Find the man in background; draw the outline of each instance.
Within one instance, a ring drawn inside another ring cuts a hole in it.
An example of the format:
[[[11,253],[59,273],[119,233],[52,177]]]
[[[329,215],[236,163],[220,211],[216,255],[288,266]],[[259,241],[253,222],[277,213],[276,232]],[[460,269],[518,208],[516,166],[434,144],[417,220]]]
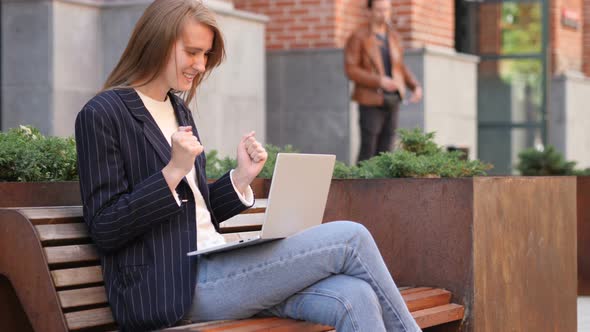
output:
[[[403,61],[403,49],[400,38],[391,23],[392,0],[367,0],[367,6],[369,13],[369,23],[353,32],[346,43],[345,52],[345,66],[346,76],[356,84],[351,98],[359,104],[359,109],[361,133],[361,146],[357,162],[368,159],[382,152],[387,152],[392,150],[395,133],[397,127],[399,106],[406,96],[408,87],[412,92],[411,102],[419,102],[422,97],[422,89]]]

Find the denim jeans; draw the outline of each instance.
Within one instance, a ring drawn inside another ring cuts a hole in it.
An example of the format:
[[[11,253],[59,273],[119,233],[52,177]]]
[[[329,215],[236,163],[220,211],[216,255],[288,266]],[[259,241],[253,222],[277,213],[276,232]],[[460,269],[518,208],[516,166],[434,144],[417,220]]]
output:
[[[256,315],[271,315],[309,321],[334,326],[338,332],[355,331],[421,331],[409,312],[387,268],[371,235],[364,226],[354,222],[340,221],[320,225],[288,238],[236,250],[199,257],[199,272],[192,307],[185,317],[193,321],[201,321],[245,318]]]

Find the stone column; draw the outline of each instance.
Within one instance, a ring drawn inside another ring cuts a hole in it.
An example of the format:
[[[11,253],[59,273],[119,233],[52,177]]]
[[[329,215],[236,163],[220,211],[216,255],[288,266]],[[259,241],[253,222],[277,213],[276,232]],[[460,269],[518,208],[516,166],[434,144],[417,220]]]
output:
[[[588,100],[587,96],[590,95],[590,79],[579,72],[575,71],[567,71],[553,78],[551,84],[550,106],[551,112],[548,120],[551,131],[550,140],[549,144],[553,145],[563,153],[566,160],[574,161],[578,162],[577,167],[582,168],[590,167],[590,154],[587,148],[590,144],[590,136],[587,129],[590,128],[590,113],[588,113]]]
[[[53,33],[54,27],[52,3],[47,1],[19,0],[9,1],[5,0],[0,3],[2,15],[1,57],[2,65],[1,93],[2,97],[2,129],[7,129],[20,124],[32,124],[46,132],[51,132],[53,120],[51,112],[53,101],[53,78],[54,74]]]
[[[75,117],[86,101],[99,92],[107,77],[118,61],[126,45],[135,23],[152,0],[2,0],[2,102],[3,130],[22,124],[31,124],[41,129],[44,134],[68,136],[73,134]],[[265,69],[264,28],[266,17],[234,9],[232,2],[227,0],[205,0],[206,4],[215,11],[225,38],[228,56],[226,62],[202,85],[195,104],[191,105],[206,148],[219,150],[221,154],[234,156],[236,147],[241,135],[251,130],[256,130],[262,142],[266,140],[265,111]]]

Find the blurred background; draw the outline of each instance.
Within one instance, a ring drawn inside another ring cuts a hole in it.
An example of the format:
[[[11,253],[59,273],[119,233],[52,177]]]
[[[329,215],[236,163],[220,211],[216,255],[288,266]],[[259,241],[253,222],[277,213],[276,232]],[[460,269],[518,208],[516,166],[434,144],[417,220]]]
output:
[[[489,174],[514,174],[519,152],[532,147],[541,150],[551,144],[569,160],[576,161],[580,167],[590,167],[590,0],[522,0],[518,1],[482,0],[393,0],[393,21],[403,38],[406,62],[424,88],[424,97],[421,103],[401,106],[400,127],[436,131],[436,143],[467,149],[470,157],[495,164]],[[357,104],[350,102],[351,86],[343,71],[343,49],[346,39],[354,28],[366,22],[366,0],[203,0],[216,12],[227,43],[228,59],[203,85],[192,108],[205,148],[218,150],[220,154],[233,156],[236,143],[243,133],[255,129],[261,141],[281,146],[289,143],[304,153],[337,153],[338,160],[354,164],[359,144]],[[73,134],[75,116],[86,102],[98,92],[123,51],[135,23],[150,0],[1,0],[0,126],[3,130],[30,123],[46,135],[69,136]]]

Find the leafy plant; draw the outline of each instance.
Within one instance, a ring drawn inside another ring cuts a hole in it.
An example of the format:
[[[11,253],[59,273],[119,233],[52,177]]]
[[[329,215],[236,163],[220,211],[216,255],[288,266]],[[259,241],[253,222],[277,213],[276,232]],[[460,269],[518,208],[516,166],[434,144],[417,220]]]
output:
[[[268,158],[261,172],[258,176],[260,178],[271,178],[274,170],[278,153],[297,153],[298,151],[293,146],[289,145],[282,147],[283,148],[269,144],[265,144],[265,148],[268,154]]]
[[[24,182],[53,181],[69,181],[78,179],[77,171],[75,142],[73,138],[44,137],[39,130],[31,126],[20,126],[5,132],[0,132],[0,181],[19,181]]]
[[[237,166],[237,160],[227,157],[220,159],[216,150],[211,150],[206,153],[207,164],[206,162],[206,173],[208,178],[213,179],[219,178],[227,172]]]
[[[526,149],[519,153],[519,161],[517,168],[522,175],[529,176],[570,175],[590,175],[590,169],[580,170],[575,169],[576,162],[572,161],[567,161],[559,151],[558,152],[554,146],[547,146],[543,151],[532,148]]]
[[[207,162],[206,169],[207,177],[211,179],[219,178],[220,177],[227,172],[237,167],[237,160],[229,157],[227,157],[220,159],[216,150],[211,150],[206,153]],[[281,152],[286,153],[293,153],[298,152],[291,145],[287,145],[283,148],[269,144],[266,144],[265,148],[268,154],[268,158],[261,172],[258,176],[260,178],[271,178],[274,168],[276,162],[277,154]]]
[[[383,153],[368,160],[361,161],[358,166],[352,166],[347,170],[345,165],[341,164],[335,165],[334,178],[387,178],[410,177],[466,177],[483,175],[493,166],[477,160],[465,160],[463,152],[458,151],[448,152],[434,142],[435,133],[424,133],[419,129],[408,130],[400,129],[400,148],[394,152]]]
[[[363,179],[378,178],[415,177],[465,177],[483,175],[493,166],[477,160],[465,160],[463,153],[459,151],[448,152],[434,142],[435,133],[423,133],[420,129],[408,130],[401,129],[400,134],[400,149],[394,152],[381,154],[368,160],[362,161],[357,165],[349,166],[339,160],[335,163],[333,177],[342,179],[365,178]],[[207,173],[209,178],[217,178],[236,166],[235,160],[228,158],[220,160],[216,151],[212,150],[207,155]],[[282,148],[271,145],[266,145],[266,149],[269,155],[266,163],[262,171],[259,175],[260,178],[271,178],[278,152],[289,153],[298,152],[292,146],[288,145]]]
[[[421,129],[417,128],[412,130],[402,129],[399,130],[400,140],[400,148],[403,150],[414,153],[417,155],[433,155],[441,152],[442,149],[436,145],[437,144],[433,141],[436,133],[432,132],[428,133],[423,133]]]

